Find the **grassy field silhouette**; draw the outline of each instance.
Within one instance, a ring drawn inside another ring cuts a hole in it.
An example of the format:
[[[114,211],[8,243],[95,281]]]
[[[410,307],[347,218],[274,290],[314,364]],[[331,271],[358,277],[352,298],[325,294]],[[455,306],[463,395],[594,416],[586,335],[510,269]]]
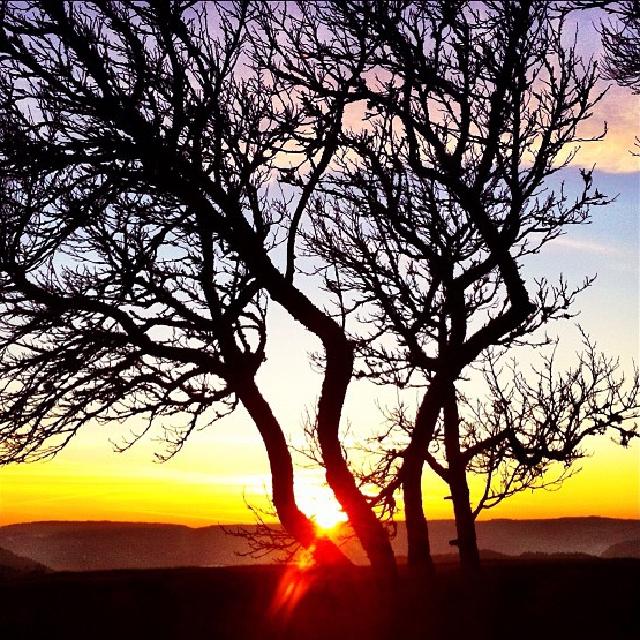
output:
[[[131,638],[176,639],[223,638],[231,640],[271,639],[342,639],[375,640],[385,638],[483,639],[518,638],[638,638],[640,623],[637,615],[639,560],[576,559],[572,560],[486,560],[483,574],[471,581],[462,578],[455,564],[441,565],[438,576],[423,589],[415,589],[414,578],[404,567],[396,593],[379,592],[368,568],[356,567],[328,569],[268,566],[35,574],[7,577],[0,582],[0,634],[5,638],[94,638]]]

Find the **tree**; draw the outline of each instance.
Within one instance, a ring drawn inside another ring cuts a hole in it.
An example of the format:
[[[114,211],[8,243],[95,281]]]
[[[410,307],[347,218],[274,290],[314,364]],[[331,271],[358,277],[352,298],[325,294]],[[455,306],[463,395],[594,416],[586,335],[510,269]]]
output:
[[[491,452],[492,435],[485,435],[475,448],[465,451],[460,412],[459,378],[493,347],[506,348],[531,342],[539,328],[567,315],[576,295],[591,283],[589,279],[572,290],[563,278],[553,287],[547,280],[525,283],[522,262],[570,226],[587,222],[590,207],[608,202],[593,186],[592,173],[582,169],[583,189],[570,199],[563,186],[553,191],[546,179],[570,163],[581,140],[578,129],[602,95],[595,92],[596,66],[580,61],[574,46],[563,44],[564,17],[554,13],[552,4],[536,2],[499,3],[398,2],[389,4],[334,3],[332,21],[350,33],[354,48],[370,37],[380,42],[362,75],[357,96],[367,104],[366,128],[343,134],[342,150],[334,171],[325,176],[306,239],[311,253],[322,258],[326,266],[325,287],[337,296],[337,315],[349,319],[361,360],[360,376],[401,387],[416,385],[425,388],[406,446],[382,457],[380,473],[369,476],[378,485],[392,471],[378,499],[393,501],[393,492],[403,485],[410,564],[430,569],[427,521],[423,512],[421,481],[424,460],[430,461],[451,487],[461,561],[473,571],[479,561],[466,474],[474,456]],[[533,470],[543,460],[569,453],[571,447],[555,449],[550,440],[528,459],[514,438],[509,443],[508,458]],[[331,94],[301,69],[296,78],[319,96]],[[447,468],[428,452],[440,437]],[[635,385],[622,404],[633,412]],[[538,435],[553,439],[550,431]]]
[[[325,144],[330,158],[333,126],[308,135],[309,105],[298,105],[278,80],[253,65],[249,34],[266,9],[248,1],[200,5],[185,1],[130,5],[104,1],[88,4],[49,1],[38,5],[2,4],[0,97],[3,135],[0,164],[3,179],[2,232],[3,405],[0,417],[5,462],[58,451],[88,419],[189,414],[189,427],[174,434],[177,449],[195,426],[218,416],[211,403],[227,413],[240,400],[260,430],[271,461],[274,503],[284,527],[306,547],[314,537],[313,526],[295,505],[291,459],[282,429],[253,379],[264,354],[265,293],[323,342],[326,369],[316,415],[328,481],[344,508],[372,563],[385,574],[394,575],[395,565],[390,543],[349,471],[337,438],[341,409],[352,372],[353,348],[339,324],[315,305],[294,283],[294,262],[299,220],[327,160],[314,168],[308,179],[301,168],[292,196],[271,196],[268,187],[283,151],[309,156]],[[351,75],[341,75],[325,122],[341,121],[340,96],[350,88]],[[277,255],[281,237],[287,238],[283,269]]]
[[[627,381],[618,362],[598,352],[588,337],[583,335],[583,352],[579,353],[574,367],[560,372],[556,363],[557,344],[524,374],[513,359],[502,367],[492,353],[485,362],[486,397],[476,390],[473,397],[457,391],[455,401],[445,405],[425,457],[429,465],[445,482],[449,481],[447,432],[453,430],[447,421],[454,419],[459,438],[460,454],[466,473],[483,476],[484,487],[470,507],[474,521],[482,510],[494,507],[503,500],[524,490],[559,487],[574,471],[574,464],[585,457],[584,442],[593,436],[615,435],[623,447],[638,435],[637,427],[629,423],[640,416],[640,400],[638,371]],[[389,481],[389,468],[396,464],[409,444],[414,425],[407,406],[402,403],[388,415],[389,427],[382,441],[383,446],[372,449],[371,454],[381,458],[376,470],[378,486],[384,487]]]
[[[6,461],[55,452],[89,419],[188,416],[188,426],[168,437],[178,449],[192,429],[243,403],[261,433],[271,461],[274,505],[286,530],[307,547],[314,541],[313,526],[295,505],[291,457],[278,421],[254,380],[264,356],[266,304],[274,301],[321,341],[323,381],[313,426],[327,479],[375,568],[390,578],[396,573],[390,542],[371,505],[392,505],[395,490],[404,489],[411,564],[429,566],[428,526],[422,507],[421,472],[441,429],[463,563],[475,567],[477,558],[460,412],[459,378],[491,349],[517,346],[550,321],[564,316],[583,285],[525,283],[521,262],[571,225],[586,222],[590,207],[608,202],[593,186],[591,171],[582,170],[583,188],[574,198],[548,187],[547,178],[571,162],[579,128],[597,101],[595,68],[562,41],[563,18],[546,2],[299,2],[293,10],[282,4],[249,2],[122,4],[101,0],[91,3],[2,4],[0,39],[0,176],[2,180],[1,291],[4,396],[0,424]],[[350,468],[338,436],[342,409],[357,353],[361,377],[402,387],[415,384],[425,391],[406,446],[388,468],[398,470],[377,496],[366,498]],[[297,261],[304,242],[313,260],[323,259],[324,286],[338,298],[336,314],[326,311],[299,284]],[[538,453],[520,432],[508,431],[508,456],[531,469]],[[349,130],[348,110],[367,104],[362,128]],[[552,440],[548,452],[563,449]]]
[[[631,89],[637,95],[640,91],[640,3],[636,0],[628,0],[621,2],[611,2],[605,3],[604,9],[616,18],[616,22],[609,21],[601,25],[601,36],[606,55],[604,66],[605,77]]]

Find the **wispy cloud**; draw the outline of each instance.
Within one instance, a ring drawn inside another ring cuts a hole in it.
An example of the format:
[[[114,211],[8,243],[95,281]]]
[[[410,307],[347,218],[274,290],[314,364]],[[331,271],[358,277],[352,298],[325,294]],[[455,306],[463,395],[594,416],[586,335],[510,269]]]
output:
[[[580,240],[564,237],[560,237],[553,241],[552,246],[570,250],[597,254],[609,257],[624,258],[632,258],[634,254],[629,250],[616,245],[592,240]]]

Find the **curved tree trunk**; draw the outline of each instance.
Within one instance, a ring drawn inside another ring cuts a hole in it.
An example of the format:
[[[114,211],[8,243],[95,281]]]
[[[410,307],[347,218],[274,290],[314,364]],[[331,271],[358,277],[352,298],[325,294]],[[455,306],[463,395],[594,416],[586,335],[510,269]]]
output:
[[[341,327],[328,315],[319,309],[298,289],[277,270],[266,256],[256,249],[246,253],[248,263],[255,270],[262,285],[277,302],[297,321],[321,340],[325,351],[326,362],[321,393],[317,409],[317,434],[326,475],[326,480],[349,519],[362,545],[373,568],[382,576],[394,580],[397,574],[397,567],[392,547],[387,533],[366,499],[359,489],[343,455],[339,437],[339,426],[347,389],[352,377],[354,359],[353,348]],[[243,218],[242,224],[247,225]]]
[[[472,574],[477,573],[480,569],[480,559],[476,536],[475,521],[471,508],[469,492],[465,467],[457,464],[450,468],[450,487],[454,510],[454,514],[457,534],[457,543],[461,567],[464,572]]]
[[[377,518],[367,500],[359,489],[344,457],[339,439],[339,423],[348,385],[351,379],[353,368],[353,348],[342,334],[328,342],[324,342],[326,357],[325,369],[321,395],[318,405],[317,422],[318,439],[325,468],[327,481],[348,517],[367,555],[372,566],[384,579],[395,581],[397,574],[397,566],[389,537],[382,524]]]
[[[256,425],[262,437],[269,458],[272,487],[272,499],[280,522],[289,534],[305,548],[310,547],[318,540],[314,523],[297,506],[294,490],[294,472],[292,458],[283,432],[269,404],[262,395],[252,377],[241,383],[241,388],[238,392],[238,396]],[[323,538],[323,557],[340,558],[349,563],[349,561],[335,544]],[[330,553],[326,553],[330,547]]]
[[[243,365],[243,354],[237,345],[231,328],[220,329],[220,348],[228,364],[227,378],[230,385],[252,418],[262,437],[269,458],[272,486],[272,498],[279,520],[287,532],[305,548],[310,548],[316,539],[316,532],[313,522],[298,508],[295,498],[293,461],[282,429],[269,404],[262,395],[255,381],[255,367]],[[200,276],[201,284],[212,316],[220,325],[224,327],[217,293],[213,287],[214,277],[213,265],[214,261],[213,234],[209,222],[199,214],[198,218],[202,248],[202,270]],[[336,554],[343,555],[336,547]]]
[[[262,437],[269,459],[272,487],[272,499],[282,526],[301,544],[306,548],[312,544],[316,537],[314,526],[310,519],[301,512],[297,506],[294,493],[294,474],[292,458],[283,432],[269,405],[253,380],[248,380],[242,383],[243,388],[236,393],[256,425]]]
[[[328,483],[348,517],[374,569],[381,575],[395,577],[398,572],[390,540],[381,522],[379,522],[364,495],[360,492],[343,456],[339,438],[339,425],[347,388],[353,373],[353,348],[342,329],[331,316],[321,310],[283,274],[272,263],[261,241],[247,221],[238,203],[222,197],[204,178],[199,185],[203,190],[202,194],[192,191],[186,195],[196,208],[207,208],[211,205],[203,194],[207,193],[226,210],[233,223],[225,230],[227,239],[242,258],[260,286],[298,322],[321,340],[325,351],[326,361],[321,396],[318,404],[317,419],[318,438]],[[261,405],[256,412],[259,417],[264,410]]]

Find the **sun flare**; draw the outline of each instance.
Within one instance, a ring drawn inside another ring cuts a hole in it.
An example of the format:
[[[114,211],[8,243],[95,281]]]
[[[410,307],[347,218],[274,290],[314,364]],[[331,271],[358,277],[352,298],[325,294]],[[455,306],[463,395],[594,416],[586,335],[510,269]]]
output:
[[[317,528],[322,531],[328,531],[336,528],[340,524],[346,521],[347,517],[344,511],[333,505],[325,505],[315,513],[310,514],[310,516],[314,521]]]
[[[305,514],[314,522],[319,533],[327,533],[333,530],[341,524],[347,521],[347,516],[329,489],[323,487],[307,486],[301,493],[299,500],[300,507]]]

